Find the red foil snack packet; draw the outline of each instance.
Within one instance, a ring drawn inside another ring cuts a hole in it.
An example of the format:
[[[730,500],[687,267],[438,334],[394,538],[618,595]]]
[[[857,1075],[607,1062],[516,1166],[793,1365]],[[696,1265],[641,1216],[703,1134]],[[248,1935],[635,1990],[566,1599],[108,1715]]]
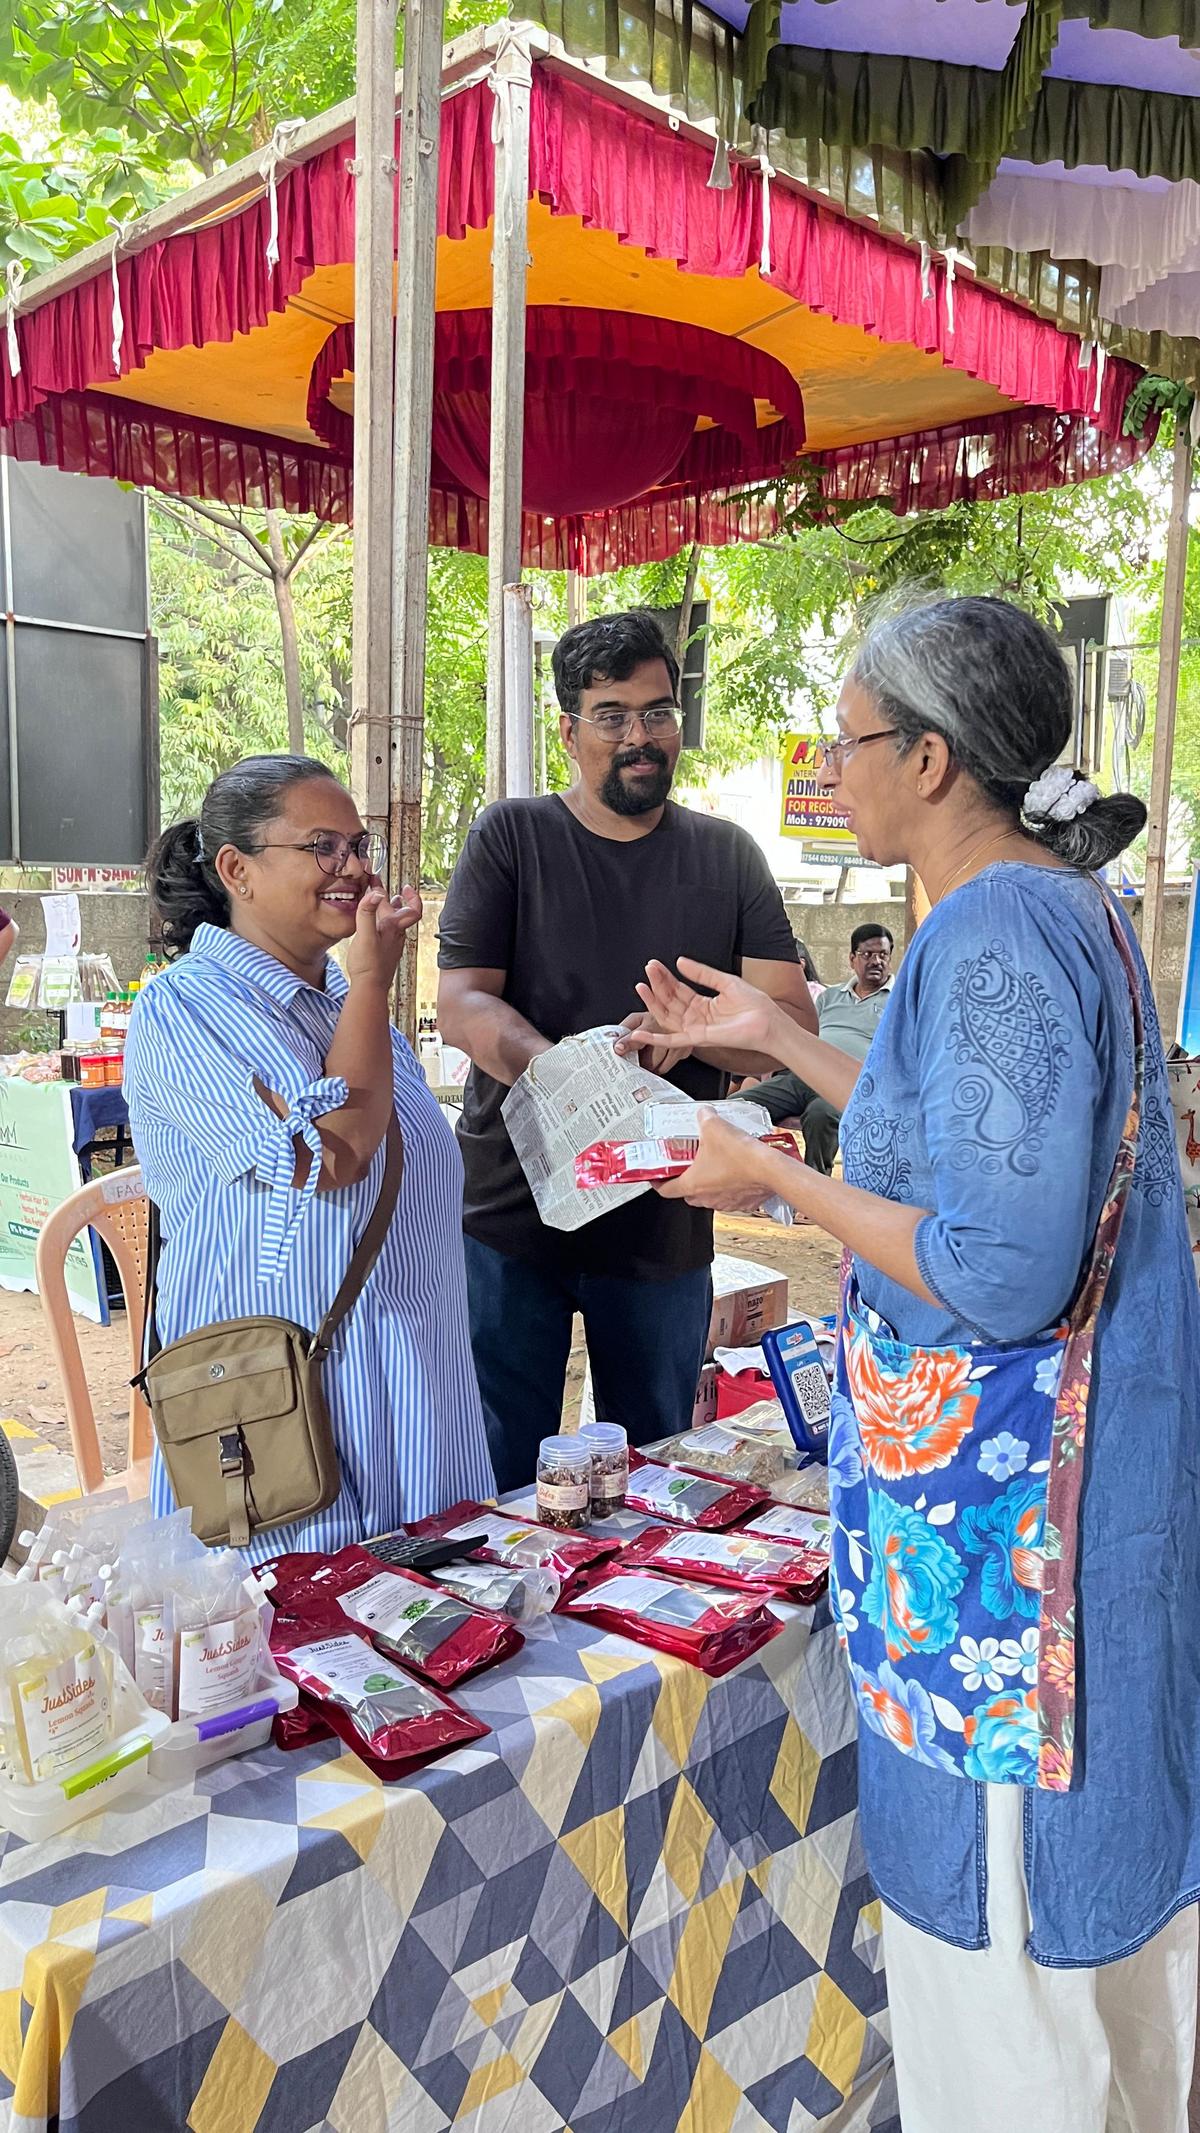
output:
[[[524,1639],[506,1618],[481,1612],[412,1570],[383,1564],[360,1547],[350,1546],[331,1556],[298,1552],[275,1559],[271,1565],[276,1581],[272,1596],[283,1613],[309,1621],[331,1635],[343,1629],[347,1618],[367,1631],[377,1649],[446,1689],[521,1649]]]
[[[580,1591],[560,1604],[560,1609],[610,1631],[684,1660],[714,1678],[725,1674],[772,1638],[782,1626],[769,1609],[764,1593],[736,1593],[662,1577],[648,1570],[626,1570],[624,1557],[618,1569],[595,1572]]]
[[[486,1734],[490,1728],[457,1706],[433,1685],[421,1682],[375,1651],[364,1629],[346,1620],[344,1633],[314,1634],[313,1624],[277,1612],[270,1631],[271,1653],[280,1672],[298,1685],[302,1707],[315,1712],[373,1773],[386,1780],[398,1779],[431,1759]]]
[[[631,1451],[626,1507],[655,1518],[702,1529],[722,1529],[770,1503],[768,1492],[754,1484],[733,1482],[643,1460]]]
[[[583,1189],[614,1185],[661,1181],[682,1175],[695,1162],[699,1144],[696,1138],[673,1136],[630,1141],[597,1141],[575,1156],[575,1184]],[[769,1133],[756,1137],[762,1145],[777,1147],[794,1156],[798,1154],[794,1137],[785,1133]]]
[[[475,1553],[478,1559],[499,1563],[508,1568],[548,1567],[566,1579],[614,1554],[620,1546],[619,1540],[588,1533],[561,1533],[523,1518],[506,1515],[502,1507],[480,1506],[466,1499],[448,1510],[405,1528],[415,1536],[464,1539],[479,1532],[485,1538]]]
[[[816,1599],[825,1587],[829,1564],[828,1551],[753,1533],[744,1528],[729,1532],[682,1532],[651,1526],[628,1543],[622,1557],[621,1569],[643,1567],[686,1578],[694,1578],[807,1603]]]

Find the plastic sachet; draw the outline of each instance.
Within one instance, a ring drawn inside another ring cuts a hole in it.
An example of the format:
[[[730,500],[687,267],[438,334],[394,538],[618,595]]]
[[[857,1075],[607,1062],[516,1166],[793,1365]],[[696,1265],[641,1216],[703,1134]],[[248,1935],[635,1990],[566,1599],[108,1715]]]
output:
[[[270,1650],[280,1673],[297,1683],[302,1707],[324,1722],[380,1779],[398,1779],[429,1760],[486,1734],[489,1729],[430,1683],[420,1681],[376,1652],[362,1626],[346,1620],[344,1632],[314,1636],[311,1624],[277,1611],[270,1628]]]
[[[722,1529],[763,1505],[768,1500],[764,1490],[752,1484],[707,1477],[679,1468],[639,1460],[633,1453],[626,1503],[629,1509],[677,1524],[707,1529]]]
[[[281,1611],[333,1632],[342,1628],[347,1618],[367,1631],[378,1649],[445,1689],[519,1651],[524,1639],[510,1621],[497,1614],[483,1612],[409,1569],[384,1564],[358,1546],[349,1546],[330,1556],[298,1552],[275,1559],[270,1566],[276,1580],[272,1598]]]
[[[764,1593],[737,1593],[660,1576],[650,1569],[626,1569],[624,1558],[618,1568],[594,1573],[577,1593],[563,1602],[563,1611],[591,1622],[604,1629],[687,1661],[712,1677],[722,1676],[771,1639],[782,1625],[771,1612]]]

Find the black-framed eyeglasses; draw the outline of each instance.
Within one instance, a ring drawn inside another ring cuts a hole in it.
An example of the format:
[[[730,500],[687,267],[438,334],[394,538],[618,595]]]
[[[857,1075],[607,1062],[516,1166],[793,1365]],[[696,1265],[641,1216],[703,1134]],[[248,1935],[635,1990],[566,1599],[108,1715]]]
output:
[[[386,842],[378,833],[364,832],[353,838],[330,832],[320,832],[306,842],[295,844],[266,840],[257,849],[275,848],[310,853],[325,875],[336,876],[343,872],[349,857],[353,855],[365,871],[372,875],[381,875],[387,854]]]
[[[894,737],[898,728],[878,729],[865,735],[845,737],[829,744],[817,744],[813,751],[813,764],[816,771],[827,767],[840,774],[847,757],[861,746],[885,737]]]
[[[603,740],[615,745],[626,739],[640,720],[648,738],[659,739],[680,732],[683,714],[680,706],[654,706],[644,712],[605,711],[593,717],[578,713],[579,722],[589,724]]]

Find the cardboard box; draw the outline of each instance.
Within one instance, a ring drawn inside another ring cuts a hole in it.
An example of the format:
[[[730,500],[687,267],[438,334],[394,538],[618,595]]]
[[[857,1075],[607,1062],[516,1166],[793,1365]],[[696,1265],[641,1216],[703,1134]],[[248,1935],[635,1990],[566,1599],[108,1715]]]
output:
[[[763,1332],[787,1324],[789,1313],[787,1276],[767,1266],[727,1255],[717,1255],[712,1268],[714,1299],[707,1349],[710,1358],[717,1347],[738,1347],[759,1341]]]

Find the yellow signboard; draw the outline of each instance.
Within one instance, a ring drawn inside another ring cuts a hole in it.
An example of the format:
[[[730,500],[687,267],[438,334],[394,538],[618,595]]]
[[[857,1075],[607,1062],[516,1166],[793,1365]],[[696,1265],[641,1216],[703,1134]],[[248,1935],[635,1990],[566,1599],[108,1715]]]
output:
[[[821,743],[820,735],[790,733],[785,736],[782,745],[782,794],[781,835],[803,839],[812,844],[849,853],[857,847],[845,810],[836,803],[836,793],[823,790],[815,769],[814,752]]]

